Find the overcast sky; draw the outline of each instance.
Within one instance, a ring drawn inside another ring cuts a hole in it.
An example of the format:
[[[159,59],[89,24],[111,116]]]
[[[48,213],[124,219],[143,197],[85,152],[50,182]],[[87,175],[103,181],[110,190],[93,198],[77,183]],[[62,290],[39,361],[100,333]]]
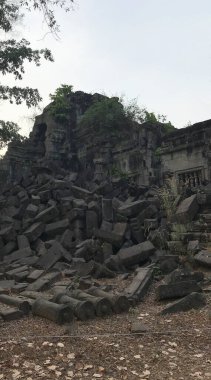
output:
[[[62,84],[72,84],[75,90],[82,90],[88,92],[104,92],[110,95],[125,94],[128,99],[138,97],[138,103],[151,111],[164,114],[176,127],[181,128],[189,121],[193,123],[211,118],[211,0],[205,0],[94,0],[77,0],[75,10],[67,14],[60,11],[56,12],[59,23],[61,27],[60,41],[56,40],[50,33],[45,36],[46,28],[43,24],[41,15],[33,12],[24,19],[23,25],[18,27],[17,38],[27,37],[35,48],[47,47],[51,49],[55,59],[55,63],[45,62],[38,68],[31,64],[26,64],[26,73],[22,82],[14,81],[13,77],[4,77],[0,79],[5,84],[25,85],[38,88],[43,98],[43,107],[49,103],[49,94]],[[18,122],[23,129],[23,133],[27,134],[31,127],[31,122],[24,118],[34,112],[23,106],[10,106],[4,102],[0,104],[0,118]]]

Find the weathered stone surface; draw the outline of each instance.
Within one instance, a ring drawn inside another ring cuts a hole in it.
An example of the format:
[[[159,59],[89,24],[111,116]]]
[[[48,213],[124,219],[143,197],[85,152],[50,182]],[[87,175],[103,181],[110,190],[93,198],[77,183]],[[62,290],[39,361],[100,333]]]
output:
[[[0,288],[3,289],[10,289],[14,286],[15,282],[14,280],[1,280],[0,283]]]
[[[59,242],[55,241],[51,247],[47,252],[47,253],[40,257],[36,264],[36,267],[39,268],[47,270],[49,269],[58,261],[63,257],[63,253],[65,253],[65,251],[64,249]]]
[[[192,309],[199,309],[205,306],[206,304],[206,298],[204,294],[200,293],[196,293],[194,292],[179,300],[167,305],[162,311],[161,314],[164,314],[182,312],[188,311]]]
[[[8,242],[4,247],[0,249],[0,261],[3,260],[4,256],[8,255],[9,254],[14,251],[17,247],[17,246],[16,242],[12,241],[10,242]]]
[[[45,230],[45,235],[49,238],[56,237],[54,236],[59,235],[63,233],[69,226],[69,221],[68,219],[64,219],[57,222],[51,223],[46,225]]]
[[[93,234],[96,237],[101,240],[109,243],[113,246],[118,248],[121,247],[122,243],[123,243],[123,239],[120,235],[115,233],[112,231],[107,231],[99,229],[94,229]]]
[[[139,264],[146,262],[154,252],[155,248],[151,242],[147,241],[144,242],[133,246],[128,248],[122,249],[117,253],[117,255],[119,259],[123,264],[123,265],[128,266]]]
[[[39,222],[35,223],[27,229],[24,233],[24,235],[28,238],[30,242],[34,242],[35,241],[41,236],[45,229],[45,225],[43,223]]]
[[[200,249],[199,240],[192,240],[188,242],[187,249],[188,252],[195,253],[199,251]]]
[[[132,217],[138,215],[144,208],[148,206],[148,205],[147,201],[143,200],[139,200],[128,204],[125,204],[119,207],[118,210],[117,210],[119,214],[129,217]]]
[[[58,216],[58,209],[54,206],[52,206],[47,208],[42,211],[36,216],[35,221],[38,222],[48,223],[52,221],[52,220]]]
[[[26,290],[29,291],[42,291],[47,289],[55,282],[61,278],[61,273],[59,272],[52,272],[45,274],[29,285],[28,286]]]
[[[201,265],[206,267],[211,268],[211,252],[205,250],[203,251],[202,251],[195,255],[194,258],[195,262]]]
[[[147,292],[152,282],[153,276],[153,272],[152,268],[139,268],[137,274],[134,278],[131,284],[125,289],[124,293],[129,299],[133,299],[137,301],[139,301],[143,299]]]
[[[0,315],[3,319],[5,321],[11,321],[20,319],[24,317],[24,315],[23,311],[16,308],[4,308],[6,309],[0,308]]]
[[[102,216],[103,220],[110,222],[113,221],[113,210],[112,199],[107,199],[103,198],[102,201]]]
[[[98,229],[98,216],[96,212],[92,210],[87,210],[86,213],[86,234],[87,238],[91,238],[93,235],[93,231],[94,229]]]
[[[28,270],[28,266],[24,265],[25,266],[18,266],[17,268],[7,271],[5,274],[8,279],[10,279],[14,278],[14,275],[20,272],[24,272],[24,271]]]
[[[179,282],[178,280],[178,282],[170,284],[163,284],[159,285],[156,291],[157,298],[158,300],[162,300],[172,298],[180,298],[194,292],[201,292],[202,290],[196,281],[183,281]]]
[[[197,272],[191,272],[187,270],[177,269],[173,271],[167,276],[166,275],[165,281],[169,284],[171,284],[183,281],[193,281],[200,282],[204,280],[204,274],[205,273],[196,271]]]
[[[38,207],[37,206],[33,204],[29,204],[26,209],[26,213],[25,211],[26,215],[30,218],[34,218],[36,215],[38,211]]]
[[[192,221],[198,211],[199,208],[196,195],[193,195],[183,200],[180,204],[176,212],[176,220],[180,223],[184,223],[184,224],[189,222]]]
[[[19,249],[23,249],[29,247],[30,247],[29,241],[27,237],[23,235],[18,235],[17,238],[18,247]]]
[[[13,227],[11,226],[5,228],[1,230],[0,231],[0,236],[5,242],[6,243],[13,241],[15,241],[16,237],[16,233]]]
[[[4,262],[6,262],[8,264],[21,259],[26,258],[30,256],[33,256],[33,252],[30,247],[26,247],[28,248],[20,249],[16,251],[11,254],[4,257]]]

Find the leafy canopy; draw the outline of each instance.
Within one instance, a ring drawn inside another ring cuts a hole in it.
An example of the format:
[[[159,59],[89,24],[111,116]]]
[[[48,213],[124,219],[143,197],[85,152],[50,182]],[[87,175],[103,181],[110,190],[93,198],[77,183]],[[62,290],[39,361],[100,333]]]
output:
[[[6,33],[13,31],[17,20],[22,17],[24,12],[36,10],[42,13],[45,22],[51,32],[55,34],[58,33],[59,29],[54,13],[55,7],[62,7],[66,12],[70,10],[73,0],[0,0],[0,29]],[[1,40],[0,43],[0,73],[4,76],[8,74],[13,74],[15,79],[21,80],[25,71],[24,67],[25,61],[32,62],[37,66],[40,66],[42,58],[51,62],[54,60],[49,49],[34,50],[30,47],[30,42],[23,38],[19,41],[15,39]],[[16,86],[10,87],[0,83],[0,100],[6,100],[12,103],[20,104],[24,101],[28,107],[37,106],[42,99],[38,90],[28,87],[22,87]],[[0,146],[6,144],[18,136],[18,127],[15,123],[7,122],[0,120]],[[7,128],[8,133],[5,132]]]

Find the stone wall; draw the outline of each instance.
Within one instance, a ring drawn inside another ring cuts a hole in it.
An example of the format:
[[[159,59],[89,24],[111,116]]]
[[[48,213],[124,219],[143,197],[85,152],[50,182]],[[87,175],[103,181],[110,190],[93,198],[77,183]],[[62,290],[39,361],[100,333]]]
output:
[[[178,130],[164,137],[159,152],[161,160],[161,171],[163,176],[173,174],[179,181],[191,181],[194,186],[199,185],[211,179],[210,164],[210,159],[211,153],[210,149],[211,145],[211,120],[210,120],[195,124],[189,127]]]

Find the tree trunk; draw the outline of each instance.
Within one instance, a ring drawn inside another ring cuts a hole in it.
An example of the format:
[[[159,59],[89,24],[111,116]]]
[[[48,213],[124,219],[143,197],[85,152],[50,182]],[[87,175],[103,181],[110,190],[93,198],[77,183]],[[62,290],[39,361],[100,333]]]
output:
[[[55,303],[48,301],[44,299],[37,299],[34,303],[32,307],[32,313],[39,316],[53,321],[60,324],[67,323],[71,322],[73,319],[73,312],[70,306],[68,305],[59,305]]]
[[[124,312],[129,310],[130,306],[130,304],[126,296],[119,294],[117,295],[106,292],[94,286],[88,290],[89,295],[90,294],[99,297],[103,297],[107,299],[111,302],[113,311],[116,313],[119,313]]]
[[[96,297],[86,293],[79,290],[75,290],[73,291],[68,291],[67,295],[69,295],[74,298],[84,301],[89,301],[94,305],[95,309],[96,315],[102,317],[100,316],[110,315],[112,312],[112,307],[111,303],[108,299],[100,297]]]
[[[67,295],[64,293],[59,293],[61,294],[57,294],[54,298],[53,301],[60,304],[66,304],[70,306],[73,311],[74,314],[78,319],[84,321],[82,320],[93,319],[95,316],[95,309],[91,301],[80,301]]]

